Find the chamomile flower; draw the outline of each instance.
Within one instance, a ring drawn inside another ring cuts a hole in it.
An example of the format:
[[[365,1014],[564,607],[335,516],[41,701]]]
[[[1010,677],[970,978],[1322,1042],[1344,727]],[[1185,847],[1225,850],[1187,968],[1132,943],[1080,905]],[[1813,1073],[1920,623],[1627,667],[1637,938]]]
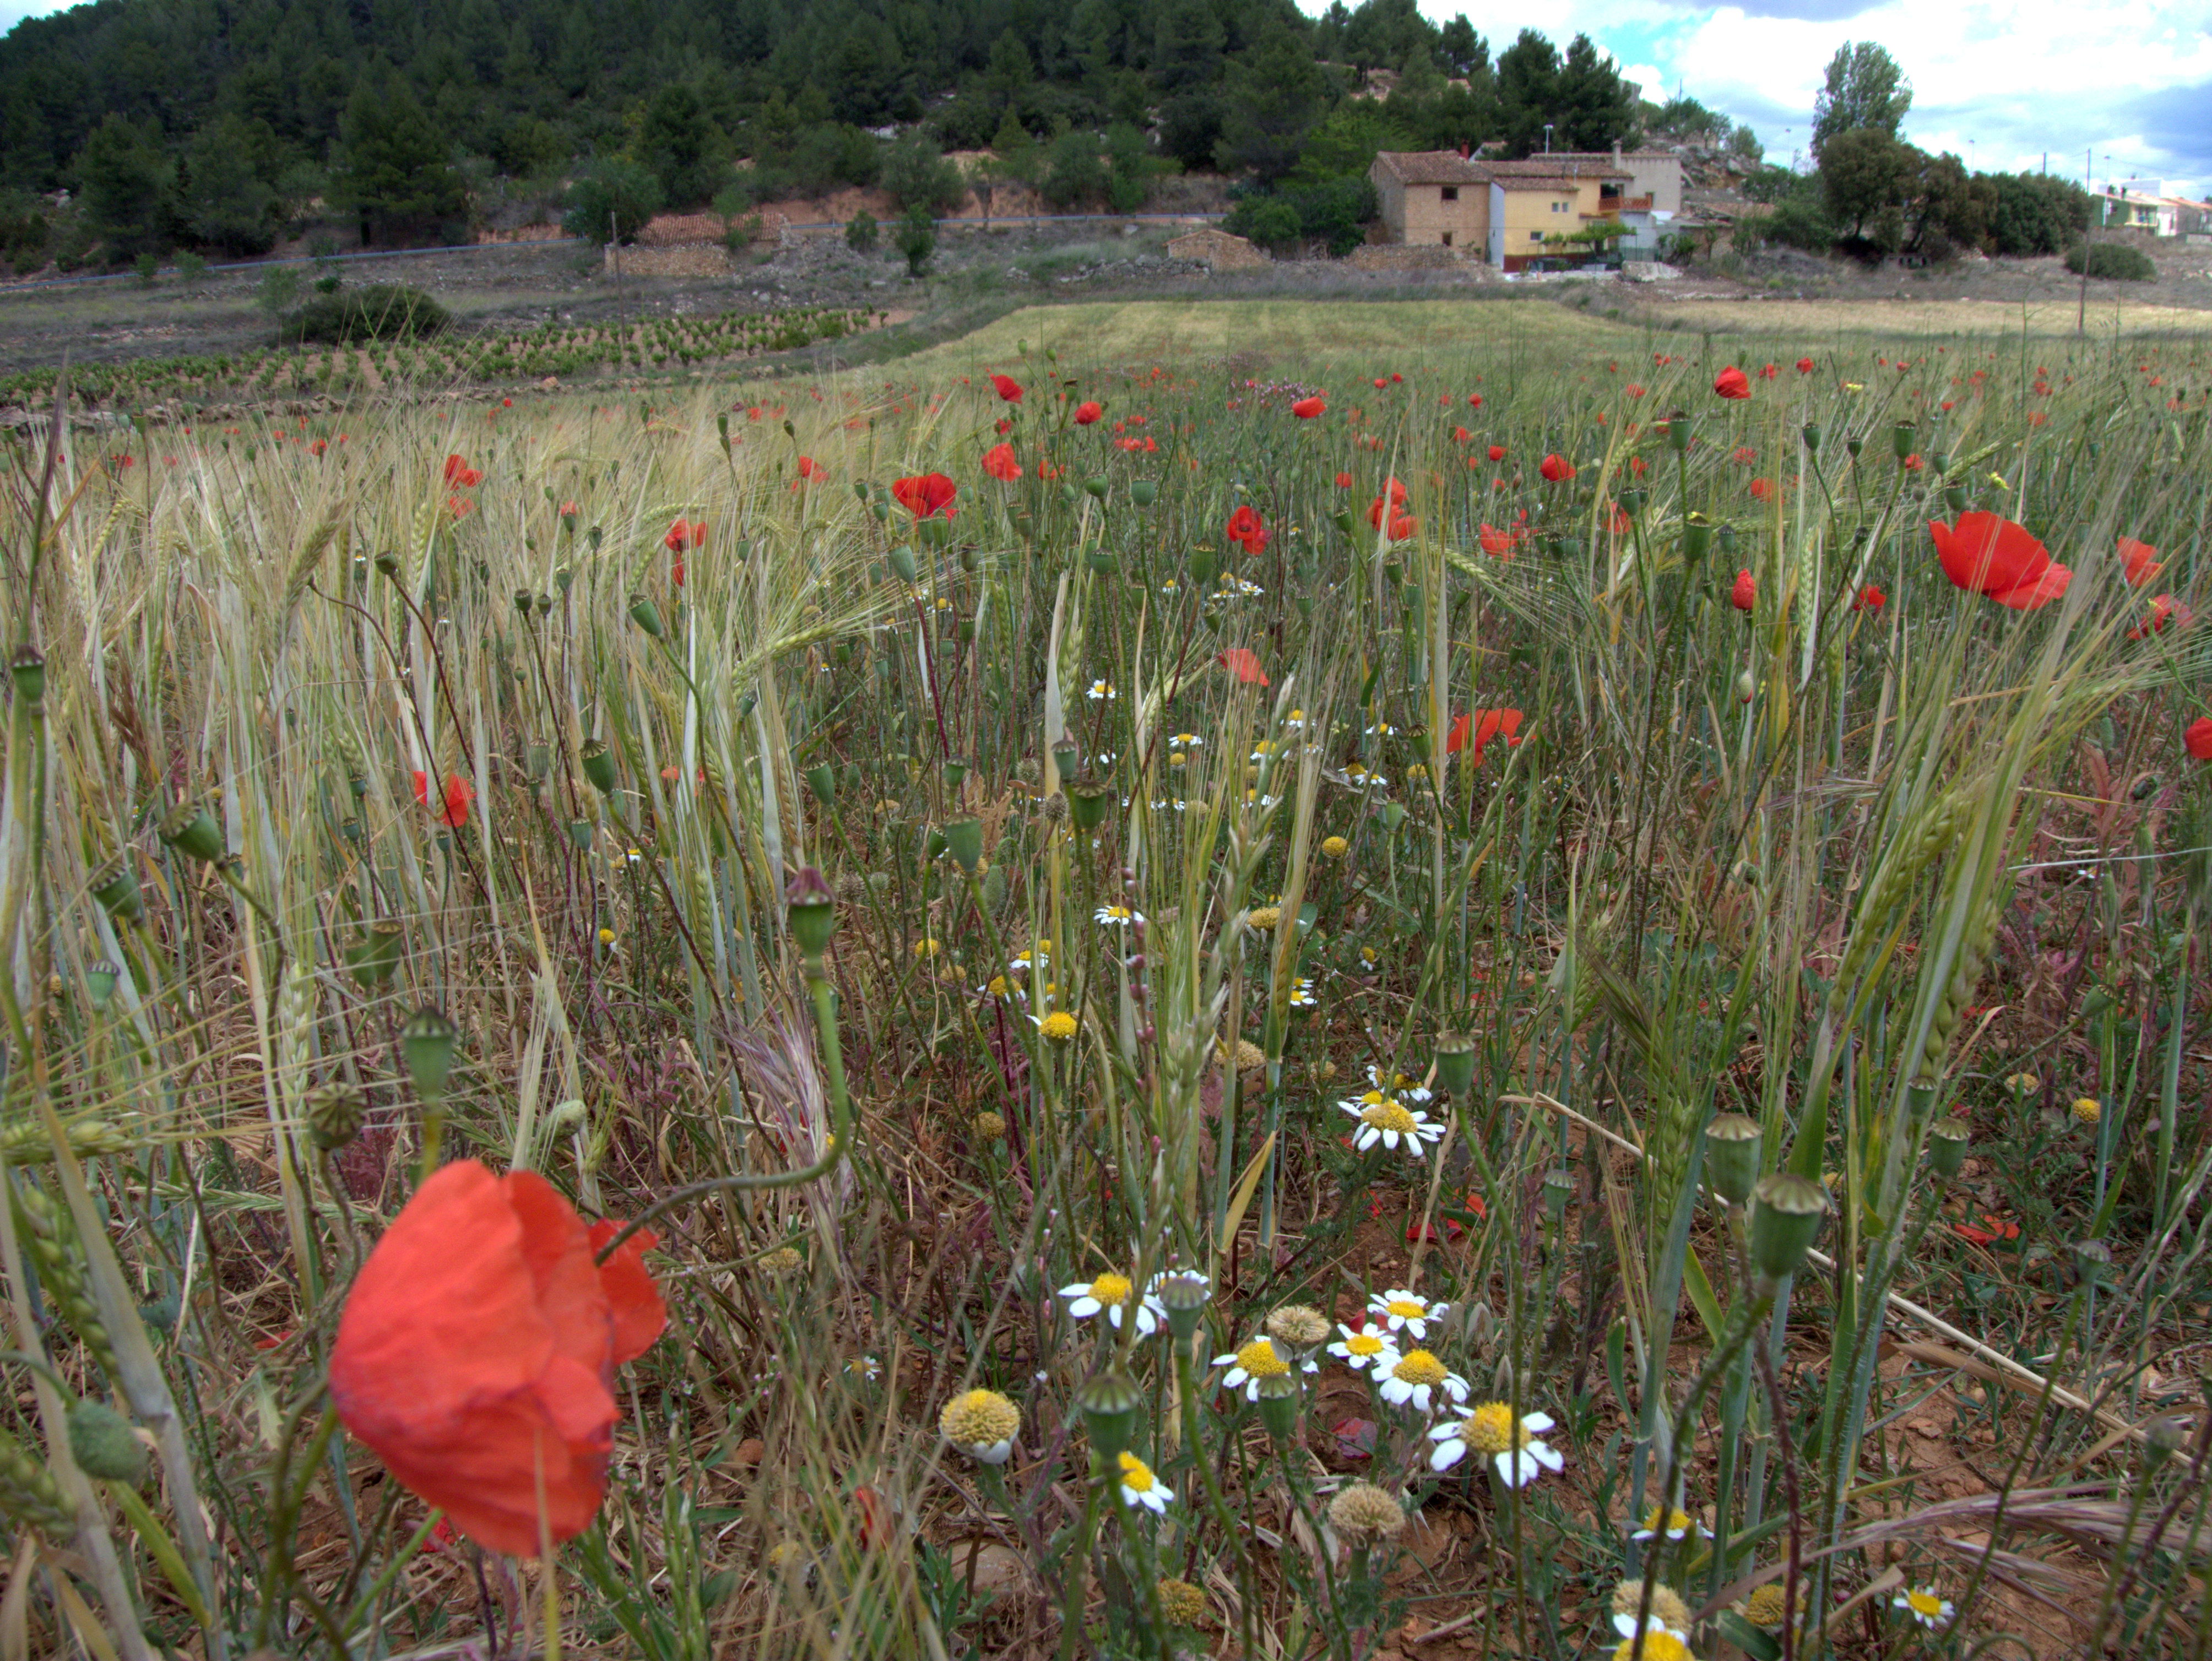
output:
[[[1127,906],[1109,904],[1100,906],[1094,913],[1094,920],[1099,924],[1115,927],[1126,927],[1133,923],[1142,924],[1145,920],[1144,917]]]
[[[1347,840],[1340,835],[1330,835],[1323,840],[1320,845],[1320,851],[1325,858],[1334,860],[1342,858],[1348,852],[1349,846]]]
[[[1376,1369],[1384,1373],[1378,1389],[1386,1402],[1425,1414],[1443,1405],[1447,1398],[1455,1405],[1464,1403],[1471,1391],[1467,1379],[1449,1372],[1432,1353],[1420,1348],[1402,1354],[1389,1369]]]
[[[1314,990],[1314,984],[1311,977],[1297,977],[1293,981],[1288,1002],[1291,1008],[1312,1008],[1316,1006],[1318,1001]]]
[[[1004,1394],[977,1387],[953,1398],[940,1413],[939,1429],[945,1440],[982,1464],[1001,1465],[1010,1458],[1021,1422],[1018,1409]]]
[[[1386,722],[1379,722],[1364,730],[1367,736],[1393,737],[1396,735],[1399,730]]]
[[[1640,1635],[1624,1638],[1613,1652],[1613,1661],[1697,1661],[1685,1638],[1654,1623],[1650,1629]]]
[[[1122,1325],[1125,1312],[1134,1304],[1136,1325],[1141,1336],[1150,1337],[1158,1330],[1163,1310],[1149,1293],[1140,1299],[1133,1298],[1134,1288],[1127,1276],[1110,1271],[1098,1275],[1091,1282],[1076,1282],[1060,1288],[1059,1295],[1070,1300],[1067,1312],[1079,1321],[1104,1312],[1109,1324],[1118,1330]]]
[[[1087,698],[1093,701],[1105,701],[1116,700],[1118,695],[1116,689],[1111,682],[1103,679],[1098,679],[1091,683],[1086,694]]]
[[[1644,1526],[1632,1533],[1631,1538],[1641,1542],[1658,1538],[1663,1528],[1664,1537],[1670,1542],[1679,1542],[1693,1535],[1701,1538],[1711,1538],[1711,1531],[1680,1508],[1665,1508],[1655,1506],[1646,1518]]]
[[[1261,1378],[1288,1374],[1292,1366],[1270,1338],[1261,1335],[1232,1353],[1213,1357],[1213,1365],[1228,1367],[1221,1381],[1224,1388],[1243,1394],[1248,1401],[1256,1403]],[[1304,1371],[1317,1371],[1317,1362],[1307,1361]]]
[[[1388,777],[1368,769],[1361,764],[1352,763],[1345,769],[1345,775],[1347,782],[1352,788],[1359,790],[1386,790],[1389,784]]]
[[[1394,1072],[1388,1085],[1384,1082],[1381,1069],[1370,1062],[1366,1067],[1366,1074],[1371,1086],[1379,1090],[1386,1090],[1402,1100],[1423,1105],[1431,1100],[1431,1091],[1403,1072]]]
[[[1527,1486],[1546,1470],[1557,1473],[1563,1469],[1564,1458],[1540,1437],[1555,1427],[1553,1419],[1540,1412],[1528,1414],[1515,1421],[1509,1403],[1493,1401],[1480,1404],[1463,1418],[1438,1424],[1428,1434],[1437,1445],[1431,1454],[1431,1469],[1441,1472],[1457,1464],[1470,1451],[1490,1458],[1499,1477],[1512,1488]]]
[[[1056,1043],[1066,1043],[1073,1039],[1080,1027],[1074,1015],[1064,1010],[1055,1010],[1042,1017],[1030,1016],[1043,1038]]]
[[[1613,1592],[1611,1625],[1616,1635],[1632,1640],[1640,1630],[1667,1633],[1677,1638],[1686,1638],[1692,1623],[1691,1612],[1679,1593],[1662,1581],[1651,1585],[1649,1616],[1640,1622],[1638,1616],[1644,1603],[1644,1585],[1639,1579],[1622,1581]]]
[[[1353,1138],[1356,1149],[1367,1152],[1378,1143],[1395,1152],[1401,1140],[1413,1157],[1423,1157],[1424,1143],[1435,1143],[1442,1139],[1444,1126],[1428,1118],[1427,1114],[1406,1108],[1400,1101],[1378,1091],[1370,1091],[1360,1097],[1339,1102],[1340,1108],[1360,1121],[1361,1127]]]
[[[1300,708],[1292,708],[1285,718],[1284,724],[1288,730],[1303,731],[1306,724],[1305,712]]]
[[[1008,967],[1016,973],[1025,973],[1033,967],[1042,967],[1049,966],[1052,941],[1048,938],[1042,938],[1036,941],[1010,961]]]
[[[1924,1628],[1934,1628],[1948,1622],[1955,1612],[1952,1602],[1925,1588],[1913,1587],[1893,1597],[1891,1607],[1906,1612],[1911,1619]]]
[[[1379,1378],[1395,1367],[1400,1355],[1383,1332],[1370,1325],[1356,1329],[1340,1323],[1338,1329],[1342,1337],[1328,1347],[1328,1353],[1340,1359],[1355,1372],[1372,1367]]]
[[[1149,1466],[1136,1455],[1125,1450],[1119,1455],[1119,1488],[1123,1502],[1129,1506],[1147,1508],[1158,1515],[1164,1515],[1167,1505],[1176,1498],[1174,1492],[1160,1482]]]
[[[1391,1333],[1406,1332],[1415,1343],[1426,1340],[1428,1322],[1440,1321],[1450,1307],[1447,1303],[1432,1303],[1408,1289],[1391,1288],[1370,1298],[1367,1312]]]
[[[1173,735],[1169,739],[1169,748],[1170,751],[1193,751],[1203,747],[1203,739],[1194,733],[1184,732]]]

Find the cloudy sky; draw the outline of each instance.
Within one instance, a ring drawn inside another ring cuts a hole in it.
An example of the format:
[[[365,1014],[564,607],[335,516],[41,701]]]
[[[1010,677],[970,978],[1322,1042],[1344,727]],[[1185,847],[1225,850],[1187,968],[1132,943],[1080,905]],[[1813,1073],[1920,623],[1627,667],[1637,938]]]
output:
[[[1778,164],[1803,147],[1825,64],[1844,40],[1873,39],[1899,61],[1916,93],[1905,135],[1923,149],[1951,150],[1984,170],[2049,167],[2080,180],[2087,151],[2097,177],[2162,177],[2212,194],[2212,4],[2206,0],[1753,0],[1719,7],[1693,0],[1564,0],[1543,9],[1540,26],[1560,44],[1585,30],[1651,94],[1680,90],[1753,126]],[[1527,7],[1501,0],[1419,0],[1424,14],[1439,21],[1462,9],[1498,52],[1533,19]]]

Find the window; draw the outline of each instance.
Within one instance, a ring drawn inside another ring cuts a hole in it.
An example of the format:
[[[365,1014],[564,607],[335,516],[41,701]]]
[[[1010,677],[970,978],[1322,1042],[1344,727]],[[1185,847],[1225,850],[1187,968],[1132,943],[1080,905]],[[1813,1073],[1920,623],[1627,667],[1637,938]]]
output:
[[[1544,239],[1544,233],[1533,230],[1529,233],[1529,241],[1541,244]]]
[[[1459,198],[1459,191],[1457,186],[1441,186],[1441,200],[1449,203],[1456,203]]]
[[[1442,246],[1448,247],[1452,246],[1454,239],[1453,233],[1448,231],[1442,233]]]

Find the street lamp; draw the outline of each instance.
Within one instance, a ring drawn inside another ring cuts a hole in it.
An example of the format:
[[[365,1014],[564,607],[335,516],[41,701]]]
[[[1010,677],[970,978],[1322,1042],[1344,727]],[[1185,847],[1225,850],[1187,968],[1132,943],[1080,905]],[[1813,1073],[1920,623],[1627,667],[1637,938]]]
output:
[[[1546,123],[1543,129],[1545,136],[1544,142],[1544,154],[1547,155],[1551,153],[1551,143],[1554,124]]]

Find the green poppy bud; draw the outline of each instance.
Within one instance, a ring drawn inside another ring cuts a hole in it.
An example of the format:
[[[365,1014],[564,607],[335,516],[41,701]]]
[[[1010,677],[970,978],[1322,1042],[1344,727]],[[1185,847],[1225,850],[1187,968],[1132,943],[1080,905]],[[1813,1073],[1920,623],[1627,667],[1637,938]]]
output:
[[[1255,1382],[1261,1420],[1270,1436],[1279,1444],[1287,1442],[1295,1433],[1301,1393],[1296,1374],[1288,1372],[1267,1375]]]
[[[1730,1206],[1741,1206],[1751,1197],[1759,1178],[1764,1134],[1757,1122],[1744,1115],[1732,1112],[1717,1115],[1706,1129],[1706,1164],[1713,1188]]]
[[[974,873],[981,858],[981,827],[979,819],[964,818],[947,824],[945,832],[948,849],[954,861],[965,871]]]
[[[71,1455],[87,1475],[136,1487],[144,1477],[148,1463],[147,1451],[123,1415],[100,1402],[82,1400],[70,1407],[66,1416]]]
[[[1143,1392],[1127,1374],[1115,1370],[1093,1376],[1079,1387],[1076,1398],[1095,1456],[1109,1466],[1131,1446],[1143,1401]]]
[[[579,852],[588,852],[594,840],[594,828],[590,821],[579,819],[568,821],[567,831],[572,844]]]
[[[648,597],[634,591],[629,598],[628,615],[647,633],[656,640],[663,637],[665,627],[656,605]]]
[[[1645,504],[1647,493],[1640,488],[1633,488],[1620,491],[1618,502],[1623,514],[1632,521],[1639,518]]]
[[[1133,482],[1130,489],[1131,499],[1135,505],[1140,507],[1149,507],[1157,501],[1158,491],[1158,484],[1152,480],[1139,480]]]
[[[1456,1102],[1465,1104],[1471,1093],[1476,1048],[1474,1038],[1465,1034],[1451,1033],[1440,1036],[1437,1047],[1437,1081],[1441,1088]]]
[[[403,1057],[417,1096],[428,1102],[444,1098],[455,1057],[459,1033],[453,1022],[435,1009],[427,1005],[418,1008],[402,1028],[400,1040]]]
[[[93,896],[112,917],[136,924],[144,918],[144,905],[134,862],[127,858],[118,859],[105,868],[94,878],[90,889]]]
[[[1085,480],[1084,488],[1093,498],[1103,502],[1110,487],[1110,480],[1105,476],[1092,476]]]
[[[1754,1266],[1762,1276],[1778,1282],[1793,1276],[1803,1264],[1830,1204],[1826,1191],[1819,1183],[1795,1173],[1781,1173],[1764,1177],[1753,1188],[1750,1229],[1750,1254]]]
[[[400,569],[399,561],[396,553],[387,549],[380,551],[374,556],[374,566],[380,573],[388,579],[397,579]]]
[[[357,984],[366,990],[375,991],[391,979],[404,953],[404,935],[403,924],[393,919],[374,919],[362,936],[348,950],[348,966]]]
[[[818,803],[825,808],[834,807],[836,791],[836,775],[835,767],[827,764],[819,764],[807,769],[805,775],[809,785]]]

